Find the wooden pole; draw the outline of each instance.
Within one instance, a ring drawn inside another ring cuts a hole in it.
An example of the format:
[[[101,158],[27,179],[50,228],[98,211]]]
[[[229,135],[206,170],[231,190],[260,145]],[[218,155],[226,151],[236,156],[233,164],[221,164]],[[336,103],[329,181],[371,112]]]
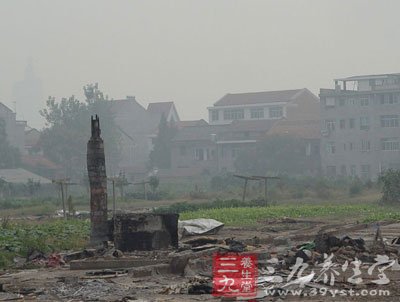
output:
[[[63,218],[66,219],[66,209],[65,200],[64,189],[64,185],[63,181],[60,181],[60,185],[61,193],[62,200],[63,214]]]
[[[112,181],[113,197],[113,232],[115,235],[116,223],[116,202],[115,185],[115,178],[113,178]]]
[[[265,205],[268,206],[267,195],[267,178],[265,178],[264,181],[264,191]]]
[[[248,179],[245,179],[244,186],[243,194],[242,198],[242,202],[246,201],[245,200],[246,191],[247,187]]]

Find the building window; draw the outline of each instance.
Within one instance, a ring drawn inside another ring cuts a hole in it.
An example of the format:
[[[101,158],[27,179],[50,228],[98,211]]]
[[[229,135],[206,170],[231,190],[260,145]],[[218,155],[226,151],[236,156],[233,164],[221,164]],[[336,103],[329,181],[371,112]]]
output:
[[[378,98],[380,102],[380,104],[385,104],[385,95],[384,94],[380,94],[379,96],[378,94]]]
[[[186,146],[180,146],[180,156],[186,156],[187,152],[186,151]]]
[[[352,106],[356,105],[356,100],[354,98],[350,98],[349,100],[348,98],[348,105],[354,105]]]
[[[365,179],[369,179],[370,177],[370,165],[361,165],[361,177]]]
[[[360,105],[363,106],[368,106],[369,104],[369,97],[367,96],[363,96],[365,97],[361,97],[360,100]]]
[[[306,156],[311,156],[311,143],[307,143],[306,148]]]
[[[399,127],[399,116],[397,115],[382,115],[380,119],[381,123],[381,127]]]
[[[389,104],[393,104],[395,99],[393,93],[389,93],[388,95],[387,93],[388,102]]]
[[[334,154],[336,152],[335,143],[333,142],[327,142],[326,146],[326,150],[328,154]]]
[[[360,120],[360,130],[368,130],[369,128],[369,117],[361,117]]]
[[[349,121],[349,128],[353,129],[354,127],[355,129],[355,119],[354,118],[350,118]]]
[[[215,155],[216,153],[214,149],[212,149],[211,152],[211,159],[215,159]]]
[[[235,120],[244,119],[244,110],[242,109],[227,109],[225,110],[224,111],[224,120]]]
[[[362,140],[361,143],[361,152],[366,152],[370,151],[370,141],[366,140]]]
[[[331,97],[327,97],[325,101],[326,107],[334,107],[335,105],[335,98]]]
[[[282,106],[274,106],[269,109],[269,114],[270,118],[281,118],[283,115],[283,110]]]
[[[251,118],[254,119],[260,119],[264,118],[264,108],[252,108],[250,114],[251,112]]]
[[[341,119],[340,122],[340,129],[345,129],[345,119]]]
[[[379,101],[381,105],[388,104],[397,104],[399,101],[399,94],[391,93],[387,93],[389,94],[382,94],[378,95],[378,101]]]
[[[313,153],[314,155],[319,156],[320,154],[320,149],[319,145],[315,145],[313,149]]]
[[[325,128],[329,131],[334,131],[335,129],[335,120],[325,120]]]
[[[346,151],[346,143],[344,143],[343,146],[343,150]]]
[[[349,144],[349,149],[351,152],[354,148],[353,149],[353,144],[351,141]]]
[[[331,177],[335,177],[336,175],[336,166],[327,166],[327,176]]]
[[[339,101],[339,106],[344,106],[345,104],[345,99],[344,98],[340,98]]]
[[[214,121],[218,121],[219,119],[219,111],[217,110],[212,110],[211,113],[211,120]]]
[[[381,139],[381,149],[385,151],[395,151],[400,150],[400,143],[398,138],[383,138],[385,139]]]
[[[355,177],[357,172],[356,171],[356,166],[355,165],[351,165],[350,168],[350,175],[353,177]]]
[[[203,161],[205,160],[204,151],[202,148],[196,148],[195,151],[195,159],[199,161]]]

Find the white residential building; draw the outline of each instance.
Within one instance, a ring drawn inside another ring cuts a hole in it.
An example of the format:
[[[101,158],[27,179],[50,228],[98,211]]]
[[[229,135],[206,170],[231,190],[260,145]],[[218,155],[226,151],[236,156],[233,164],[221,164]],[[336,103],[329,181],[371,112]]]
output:
[[[311,120],[320,114],[315,109],[319,101],[317,97],[307,89],[300,89],[276,91],[257,92],[247,93],[227,94],[215,103],[213,107],[208,107],[209,115],[209,121],[210,125],[220,125],[229,124],[235,120],[277,120],[287,118],[289,114],[294,114],[289,118],[294,119],[299,115],[299,119],[306,120]]]

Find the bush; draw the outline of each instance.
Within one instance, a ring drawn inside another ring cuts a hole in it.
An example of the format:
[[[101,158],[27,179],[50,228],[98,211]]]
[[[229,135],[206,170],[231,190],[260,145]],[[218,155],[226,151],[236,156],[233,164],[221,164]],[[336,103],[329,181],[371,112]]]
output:
[[[156,176],[151,176],[149,179],[149,184],[152,192],[155,193],[159,185],[159,178]]]
[[[315,191],[318,197],[321,198],[329,198],[331,195],[330,189],[328,183],[325,181],[321,179],[320,181],[319,179],[315,186]]]
[[[357,178],[358,179],[353,180],[350,185],[349,190],[349,195],[351,196],[355,196],[361,194],[363,187],[363,185],[361,181]]]

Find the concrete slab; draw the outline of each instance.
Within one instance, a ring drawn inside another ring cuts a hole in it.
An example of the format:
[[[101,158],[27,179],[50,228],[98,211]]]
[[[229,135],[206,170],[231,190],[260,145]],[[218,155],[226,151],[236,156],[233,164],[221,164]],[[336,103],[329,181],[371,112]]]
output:
[[[75,260],[70,262],[70,270],[87,270],[106,269],[129,268],[146,266],[158,264],[167,262],[164,260],[152,260],[140,259],[134,258],[136,259],[123,259],[107,260],[103,259],[89,260]]]

